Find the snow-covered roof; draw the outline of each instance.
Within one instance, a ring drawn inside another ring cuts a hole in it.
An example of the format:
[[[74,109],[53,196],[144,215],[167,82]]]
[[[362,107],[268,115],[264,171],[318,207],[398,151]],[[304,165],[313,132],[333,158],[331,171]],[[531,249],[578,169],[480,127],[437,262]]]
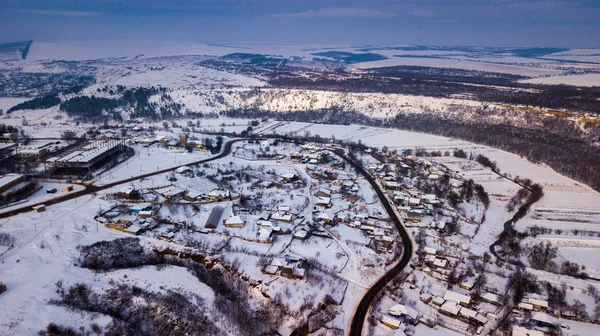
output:
[[[497,294],[489,293],[484,293],[481,298],[489,302],[500,303],[500,298]]]
[[[203,193],[198,191],[193,190],[189,190],[186,196],[190,198],[195,199],[201,196],[202,196]]]
[[[131,186],[127,186],[123,188],[120,191],[120,193],[127,194],[131,194],[134,190],[135,192],[135,188]]]
[[[178,168],[174,171],[177,173],[183,173],[187,172],[191,170],[191,168],[187,166],[183,166]]]
[[[450,301],[458,303],[462,303],[469,304],[470,302],[470,297],[466,295],[455,292],[447,289],[444,295],[444,299]]]
[[[440,310],[451,314],[453,315],[457,315],[460,311],[462,307],[457,304],[457,303],[450,301],[446,301],[440,308]]]
[[[136,225],[130,225],[130,226],[124,229],[124,231],[129,233],[136,234],[140,231],[141,231],[141,227],[140,227]]]
[[[257,223],[257,225],[262,226],[268,227],[272,227],[272,223],[270,221],[262,220],[258,220]]]
[[[486,324],[488,322],[488,318],[480,314],[477,314],[475,317],[475,319],[479,322],[483,324]]]
[[[317,204],[329,205],[331,201],[331,198],[327,197],[318,197],[316,201],[316,205]]]
[[[234,216],[229,218],[225,221],[226,226],[227,225],[235,225],[244,224],[244,221],[239,217],[241,216]]]
[[[294,232],[293,236],[299,238],[305,238],[308,234],[308,232],[306,230],[302,229],[295,232]]]
[[[471,309],[465,308],[463,307],[460,311],[460,315],[469,318],[475,318],[476,314],[477,316],[477,311]]]
[[[448,260],[444,259],[436,258],[433,263],[435,266],[443,268],[447,266],[448,262]]]
[[[322,220],[330,220],[333,218],[330,218],[328,214],[325,212],[320,213],[317,217],[317,219]]]
[[[424,250],[425,254],[428,254],[433,255],[437,254],[437,250],[435,248],[429,247],[425,247]]]
[[[388,312],[390,315],[397,316],[408,316],[413,319],[417,319],[418,317],[418,311],[417,311],[411,307],[400,304],[397,304],[389,308]]]
[[[266,227],[268,228],[261,228],[258,232],[258,237],[260,240],[264,240],[269,239],[273,230],[271,227]]]
[[[281,177],[285,179],[292,179],[296,177],[296,174],[294,173],[284,173],[286,174],[282,174]]]
[[[411,197],[409,200],[409,204],[412,205],[416,205],[420,204],[420,199],[418,198]]]
[[[539,306],[545,308],[549,307],[548,306],[548,302],[547,301],[533,298],[529,298],[528,302],[533,305],[535,306]]]
[[[518,308],[525,310],[533,310],[533,305],[528,303],[521,302],[518,304]]]
[[[556,320],[556,319],[543,312],[535,311],[534,310],[531,314],[531,320],[544,323],[547,324],[555,324]]]
[[[285,260],[277,257],[274,257],[271,263],[271,265],[281,267],[285,266],[288,263]]]
[[[292,217],[292,215],[290,214],[285,214],[277,212],[275,213],[273,213],[271,217],[272,220],[287,221],[291,221]]]
[[[402,323],[398,320],[389,316],[385,315],[384,315],[381,320],[384,324],[394,328],[398,328],[400,325]]]
[[[441,297],[437,296],[433,298],[433,303],[440,305],[442,305],[445,301],[445,299]]]
[[[527,329],[527,328],[519,326],[513,326],[512,332],[512,336],[544,336],[544,333],[540,331]]]

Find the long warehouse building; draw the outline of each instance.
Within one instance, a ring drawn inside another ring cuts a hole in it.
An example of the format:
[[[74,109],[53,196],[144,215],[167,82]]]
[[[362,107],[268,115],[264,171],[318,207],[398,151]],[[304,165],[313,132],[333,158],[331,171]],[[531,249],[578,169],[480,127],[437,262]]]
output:
[[[91,170],[95,168],[95,166],[116,154],[122,151],[126,148],[125,142],[122,140],[105,140],[101,141],[95,141],[85,146],[62,157],[52,157],[46,160],[46,163],[53,168],[62,169],[82,169]]]

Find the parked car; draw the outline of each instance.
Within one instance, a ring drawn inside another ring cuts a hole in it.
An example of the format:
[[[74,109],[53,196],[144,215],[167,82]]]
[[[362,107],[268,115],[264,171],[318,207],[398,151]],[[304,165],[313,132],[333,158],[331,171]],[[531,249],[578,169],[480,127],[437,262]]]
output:
[[[50,188],[52,189],[47,189],[47,193],[56,193],[57,191],[57,189],[55,188]]]

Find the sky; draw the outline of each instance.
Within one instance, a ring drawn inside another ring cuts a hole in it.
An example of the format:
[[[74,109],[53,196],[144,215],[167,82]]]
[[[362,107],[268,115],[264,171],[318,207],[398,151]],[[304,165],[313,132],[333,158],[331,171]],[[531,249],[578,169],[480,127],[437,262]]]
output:
[[[455,45],[478,46],[600,48],[600,1],[596,0],[412,0],[221,0],[174,0],[162,1],[140,0],[0,0],[0,42],[27,40],[50,41],[119,39],[182,40],[209,43],[223,43],[256,42],[373,45]]]

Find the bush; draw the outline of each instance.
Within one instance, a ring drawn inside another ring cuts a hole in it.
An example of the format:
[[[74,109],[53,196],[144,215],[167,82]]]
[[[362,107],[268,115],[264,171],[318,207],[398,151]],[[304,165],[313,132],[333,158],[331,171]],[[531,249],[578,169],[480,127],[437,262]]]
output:
[[[152,251],[146,251],[139,243],[139,238],[122,238],[111,241],[102,241],[89,246],[80,247],[82,260],[81,267],[99,270],[106,270],[118,268],[129,268],[162,263],[162,257]]]
[[[219,336],[224,334],[206,315],[206,308],[203,301],[200,297],[195,297],[191,300],[179,293],[169,291],[165,293],[158,293],[146,291],[140,288],[120,285],[100,293],[93,293],[87,285],[78,283],[69,289],[63,300],[55,303],[74,309],[104,314],[114,318],[106,328],[105,336],[137,335],[176,336],[191,335],[212,335]],[[76,336],[90,334],[83,330],[80,334],[71,328],[59,326],[51,322],[45,330],[38,332],[42,336],[61,335]],[[97,326],[92,325],[92,331],[97,332],[102,330]],[[139,302],[145,302],[141,306]]]
[[[16,241],[16,238],[8,233],[0,233],[0,245],[3,246],[13,246]]]

